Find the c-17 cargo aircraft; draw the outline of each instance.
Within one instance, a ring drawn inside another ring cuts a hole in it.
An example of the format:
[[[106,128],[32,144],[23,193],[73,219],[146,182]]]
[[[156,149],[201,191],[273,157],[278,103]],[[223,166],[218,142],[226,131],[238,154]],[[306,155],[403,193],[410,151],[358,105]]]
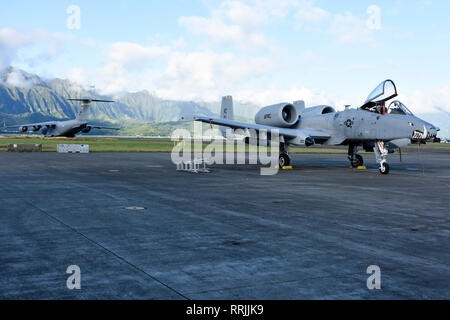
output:
[[[199,116],[194,116],[193,120],[221,126],[222,135],[225,127],[236,129],[242,129],[247,131],[246,143],[264,144],[258,138],[250,135],[263,130],[267,132],[268,143],[271,131],[278,130],[280,143],[279,167],[284,167],[290,164],[289,150],[290,146],[337,145],[348,145],[348,159],[353,167],[363,166],[363,158],[357,152],[359,146],[363,146],[365,150],[373,149],[381,174],[388,174],[390,169],[387,162],[388,144],[400,147],[405,146],[413,140],[421,141],[436,137],[439,128],[417,117],[400,101],[392,101],[387,105],[388,101],[398,96],[396,86],[392,80],[385,80],[375,88],[360,108],[354,109],[347,109],[338,113],[332,106],[322,105],[305,108],[305,101],[297,101],[293,103],[280,103],[262,108],[255,116],[255,124],[233,121],[233,105],[231,96],[223,97],[222,104],[221,119]]]
[[[51,137],[73,137],[80,132],[87,133],[91,131],[91,129],[98,129],[119,130],[119,128],[112,128],[100,126],[93,126],[88,124],[86,117],[87,112],[92,102],[105,102],[112,103],[115,101],[90,99],[67,99],[70,101],[82,101],[81,109],[76,116],[76,119],[61,121],[53,121],[29,124],[25,124],[17,126],[11,126],[7,128],[19,128],[21,132],[26,132],[30,129],[36,132],[40,131],[44,136]]]

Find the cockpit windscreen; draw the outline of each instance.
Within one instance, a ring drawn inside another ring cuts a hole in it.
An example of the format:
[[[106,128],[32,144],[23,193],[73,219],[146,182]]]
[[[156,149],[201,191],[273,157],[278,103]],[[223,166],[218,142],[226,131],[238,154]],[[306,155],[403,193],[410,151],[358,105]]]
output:
[[[413,114],[402,102],[395,100],[397,101],[394,101],[389,105],[387,113],[392,114],[409,115],[413,115]]]

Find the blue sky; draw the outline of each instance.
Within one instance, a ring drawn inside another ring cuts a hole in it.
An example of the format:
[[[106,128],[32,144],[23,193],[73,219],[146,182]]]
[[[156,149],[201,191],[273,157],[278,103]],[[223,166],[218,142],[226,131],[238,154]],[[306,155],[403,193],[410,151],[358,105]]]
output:
[[[236,99],[264,103],[305,99],[307,104],[328,103],[341,107],[345,104],[358,105],[378,83],[387,78],[394,79],[400,91],[401,97],[412,110],[423,112],[436,111],[436,105],[450,112],[450,23],[448,17],[450,2],[433,0],[363,1],[286,0],[186,1],[23,1],[19,0],[10,3],[0,11],[0,66],[13,65],[44,76],[68,78],[84,86],[92,85],[105,94],[116,95],[123,91],[147,90],[165,98],[203,100],[218,100],[221,95],[233,94]],[[80,29],[67,29],[67,7],[74,4],[81,9]],[[373,15],[373,7],[380,12]]]

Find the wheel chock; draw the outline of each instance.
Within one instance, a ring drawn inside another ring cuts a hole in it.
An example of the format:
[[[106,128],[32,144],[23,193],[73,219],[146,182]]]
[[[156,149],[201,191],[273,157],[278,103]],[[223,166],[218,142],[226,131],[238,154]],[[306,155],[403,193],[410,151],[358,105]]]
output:
[[[352,169],[365,170],[368,168],[365,166],[359,166],[357,167],[351,166],[348,168]]]
[[[294,168],[291,166],[286,166],[281,169],[285,170],[291,170]]]

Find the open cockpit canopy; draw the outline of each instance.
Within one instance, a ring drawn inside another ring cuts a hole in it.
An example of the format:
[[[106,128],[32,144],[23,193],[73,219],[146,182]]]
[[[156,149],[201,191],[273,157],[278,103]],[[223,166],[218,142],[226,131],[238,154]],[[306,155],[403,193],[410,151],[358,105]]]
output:
[[[361,108],[364,109],[369,110],[377,106],[382,105],[387,101],[397,96],[397,90],[395,85],[392,80],[385,80],[376,87],[370,94]]]

